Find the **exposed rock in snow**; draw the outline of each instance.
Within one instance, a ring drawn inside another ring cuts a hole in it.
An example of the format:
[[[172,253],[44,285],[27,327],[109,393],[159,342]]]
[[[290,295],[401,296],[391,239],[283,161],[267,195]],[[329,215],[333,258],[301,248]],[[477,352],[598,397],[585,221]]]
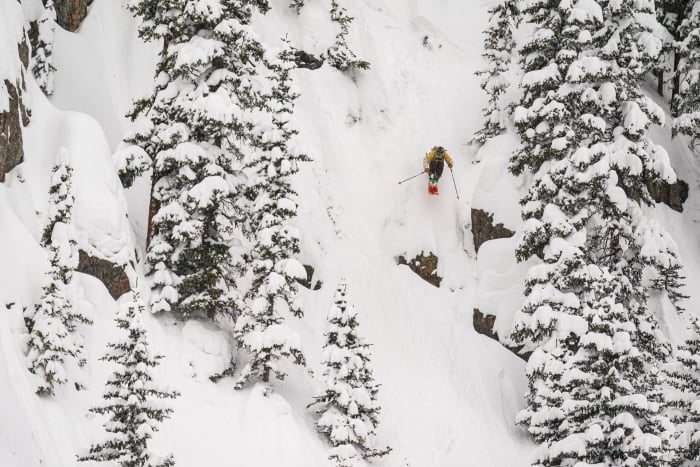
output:
[[[497,332],[495,330],[496,316],[492,315],[486,315],[477,308],[473,309],[473,324],[475,331],[490,338],[502,343]],[[518,346],[511,346],[504,344],[503,345],[519,357],[526,361],[529,359],[530,353],[521,354],[522,347]]]
[[[494,215],[481,209],[472,208],[471,212],[472,226],[472,231],[475,249],[477,253],[484,242],[491,240],[511,237],[516,233],[508,228],[501,223],[494,224]]]
[[[77,272],[84,273],[95,277],[103,283],[112,297],[116,300],[131,289],[130,283],[123,266],[117,265],[107,260],[91,256],[81,249],[79,252],[79,262]]]
[[[442,279],[437,273],[438,261],[438,257],[431,252],[427,253],[429,254],[421,253],[409,261],[403,255],[398,257],[397,262],[400,265],[406,265],[415,273],[424,280],[436,287],[440,287]]]
[[[93,0],[55,0],[55,4],[58,24],[65,29],[72,32],[77,30],[80,25],[87,14],[87,9],[88,5],[92,4]]]
[[[2,60],[0,64],[0,182],[4,182],[5,174],[23,161],[24,154],[22,128],[29,124],[29,114],[23,100],[22,94],[24,90],[24,77],[29,60],[29,50],[23,30],[22,21],[17,19],[21,13],[18,5],[13,2],[4,2],[0,7],[0,56]]]
[[[654,200],[658,203],[663,203],[675,210],[679,212],[683,212],[683,206],[689,195],[689,184],[683,180],[679,179],[675,183],[671,184],[663,181],[658,184],[650,182],[647,183],[647,189]]]
[[[27,110],[22,101],[22,97],[21,88],[5,79],[4,83],[0,83],[0,95],[5,91],[9,97],[8,108],[9,110],[5,112],[0,112],[0,182],[4,182],[5,178],[5,174],[21,163],[24,158],[24,154],[22,132],[22,127],[29,124],[29,119]]]

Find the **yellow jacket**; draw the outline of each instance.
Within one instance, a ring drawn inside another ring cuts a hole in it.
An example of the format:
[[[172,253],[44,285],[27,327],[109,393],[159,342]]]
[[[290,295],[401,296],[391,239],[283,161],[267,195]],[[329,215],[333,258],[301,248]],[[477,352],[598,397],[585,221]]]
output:
[[[440,160],[440,156],[437,155],[437,151],[438,147],[437,146],[432,148],[430,152],[426,153],[424,160],[423,159],[424,169],[428,169],[431,161],[435,159]],[[443,150],[443,154],[442,158],[446,161],[449,167],[453,167],[453,160],[449,155],[446,150]]]

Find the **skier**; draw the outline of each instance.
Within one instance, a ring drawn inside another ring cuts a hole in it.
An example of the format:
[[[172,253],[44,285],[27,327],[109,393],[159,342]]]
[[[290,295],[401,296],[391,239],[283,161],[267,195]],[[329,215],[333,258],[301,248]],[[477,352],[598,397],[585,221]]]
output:
[[[423,163],[425,172],[429,174],[428,187],[428,193],[432,195],[439,195],[437,183],[442,175],[444,164],[446,161],[448,166],[451,170],[453,166],[453,161],[443,146],[435,146],[425,156]]]

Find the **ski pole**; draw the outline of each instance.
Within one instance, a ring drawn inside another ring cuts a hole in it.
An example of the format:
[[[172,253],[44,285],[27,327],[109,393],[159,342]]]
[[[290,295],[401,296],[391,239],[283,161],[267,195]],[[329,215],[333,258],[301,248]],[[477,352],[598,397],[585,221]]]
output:
[[[450,169],[452,177],[455,190],[457,197],[457,199],[460,199],[459,193],[458,192],[456,183],[453,172],[451,166]]]
[[[399,185],[405,182],[415,178],[426,172],[422,171],[421,172],[415,175],[404,180],[398,182]]]

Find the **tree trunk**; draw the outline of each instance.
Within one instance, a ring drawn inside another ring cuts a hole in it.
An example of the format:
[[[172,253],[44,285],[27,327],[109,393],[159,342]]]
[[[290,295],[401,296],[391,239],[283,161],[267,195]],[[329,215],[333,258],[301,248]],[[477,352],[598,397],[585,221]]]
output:
[[[155,186],[159,179],[154,169],[152,177],[152,182],[150,194],[147,228],[146,247],[147,250],[150,246],[151,241],[156,232],[153,226],[153,218],[160,208],[160,204],[158,200],[154,198],[154,192]],[[163,45],[161,53],[161,64],[165,60],[168,50],[170,39],[169,37],[165,37],[163,41]]]
[[[674,75],[673,80],[673,89],[671,98],[673,99],[675,96],[679,94],[680,82],[680,77],[678,73],[678,69],[680,60],[680,55],[674,51],[674,62],[673,71]]]
[[[147,250],[149,248],[152,238],[155,233],[153,225],[153,218],[160,208],[160,204],[158,200],[154,198],[154,189],[157,181],[156,177],[154,173],[152,180],[152,184],[150,194],[147,229],[146,246]]]

